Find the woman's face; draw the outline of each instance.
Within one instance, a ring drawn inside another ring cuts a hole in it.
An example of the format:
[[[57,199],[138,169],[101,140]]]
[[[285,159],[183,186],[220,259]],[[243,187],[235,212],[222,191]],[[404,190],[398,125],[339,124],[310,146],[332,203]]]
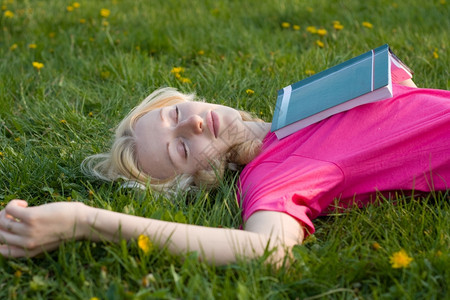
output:
[[[194,174],[199,170],[209,168],[212,160],[224,154],[233,146],[244,141],[247,129],[238,111],[229,107],[201,102],[194,102],[190,101],[150,111],[138,119],[134,127],[137,144],[137,159],[144,172],[154,178],[163,180],[178,174]]]

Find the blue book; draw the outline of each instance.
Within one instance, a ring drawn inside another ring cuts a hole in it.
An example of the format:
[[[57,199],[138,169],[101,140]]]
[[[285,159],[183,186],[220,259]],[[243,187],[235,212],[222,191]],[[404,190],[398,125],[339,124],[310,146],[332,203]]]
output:
[[[392,78],[398,82],[411,78],[413,72],[397,58],[386,44],[305,79],[279,90],[271,127],[271,131],[275,133],[279,140],[299,130],[333,115],[353,108],[357,106],[385,99],[392,97]]]

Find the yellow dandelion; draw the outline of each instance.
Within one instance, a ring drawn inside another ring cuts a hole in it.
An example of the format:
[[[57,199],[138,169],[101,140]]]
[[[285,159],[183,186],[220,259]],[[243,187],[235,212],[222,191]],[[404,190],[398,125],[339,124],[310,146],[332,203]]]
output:
[[[12,18],[14,17],[14,13],[12,11],[8,10],[7,9],[4,13],[4,17],[7,18]]]
[[[63,124],[67,124],[67,121],[64,119],[63,119],[59,121],[61,122],[59,123]]]
[[[110,13],[110,10],[108,9],[102,8],[100,11],[100,15],[105,18],[109,17]]]
[[[246,92],[246,94],[250,96],[254,94],[255,93],[254,90],[250,89],[247,89]]]
[[[288,22],[282,22],[281,25],[283,28],[289,28],[290,27],[290,23]]]
[[[74,7],[69,5],[69,6],[66,7],[66,8],[68,12],[72,12],[74,9]]]
[[[86,23],[86,19],[81,19],[78,21],[82,24]]]
[[[302,28],[298,25],[293,25],[293,29],[296,31],[298,31]]]
[[[106,27],[109,26],[109,22],[105,20],[102,21],[102,26]]]
[[[325,36],[327,34],[327,30],[322,28],[321,28],[317,30],[317,34],[321,36]]]
[[[90,117],[94,117],[92,116],[94,115],[92,111],[88,113],[89,118]]]
[[[14,140],[15,142],[19,142],[21,140],[20,137],[16,137]]]
[[[18,48],[18,46],[15,42],[12,46],[11,44],[10,51],[13,51]]]
[[[181,80],[180,81],[183,83],[191,83],[191,80],[189,78],[183,77],[179,79]]]
[[[333,26],[335,30],[341,30],[345,27],[343,25],[338,22],[336,23],[334,23]]]
[[[91,297],[90,300],[101,300],[97,297]]]
[[[313,34],[317,33],[317,28],[314,26],[309,26],[305,29],[310,33]]]
[[[40,69],[44,67],[44,64],[39,62],[35,62],[37,61],[33,62],[32,63],[33,67],[39,71]]]
[[[325,47],[324,46],[324,43],[322,41],[318,40],[316,40],[316,45],[321,48]]]
[[[438,50],[436,47],[435,50],[433,52],[433,57],[436,59],[440,58],[439,57]]]
[[[37,47],[37,45],[35,44],[30,44],[29,43],[28,48],[32,49],[36,49]]]
[[[79,8],[80,7],[80,3],[76,2],[75,2],[71,5],[75,8]]]
[[[378,242],[374,242],[373,241],[372,246],[373,249],[378,251],[379,250],[382,248],[380,244]]]
[[[146,254],[150,252],[152,248],[152,244],[148,236],[142,234],[138,236],[138,245],[141,250]]]
[[[373,25],[369,22],[362,22],[362,26],[367,28],[372,29],[373,27]]]
[[[178,73],[182,73],[184,72],[184,68],[182,67],[173,67],[171,71],[171,73],[175,73],[174,74]]]
[[[400,251],[393,253],[393,254],[390,258],[390,262],[392,266],[392,268],[405,268],[409,266],[409,264],[414,260],[404,251],[406,250],[401,249]]]
[[[445,5],[446,4],[446,0],[440,0],[440,4]]]
[[[199,55],[204,55],[205,54],[204,50],[200,50],[196,53]]]
[[[14,275],[16,278],[20,278],[22,276],[22,272],[20,270],[16,270],[14,274]]]
[[[2,152],[0,152],[0,158],[3,158],[4,157],[4,153]]]
[[[316,74],[315,73],[315,71],[310,69],[309,69],[305,71],[305,74],[309,76]]]

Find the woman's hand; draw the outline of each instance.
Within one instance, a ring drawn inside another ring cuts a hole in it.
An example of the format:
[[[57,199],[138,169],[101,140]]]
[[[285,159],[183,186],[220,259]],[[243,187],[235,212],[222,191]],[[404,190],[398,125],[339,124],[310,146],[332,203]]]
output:
[[[34,207],[28,207],[28,203],[23,200],[12,200],[7,205],[0,213],[0,254],[7,257],[31,257],[43,252],[56,249],[62,241],[70,239],[82,239],[85,235],[87,231],[87,226],[83,220],[83,214],[84,204],[76,202],[59,202],[46,204]]]

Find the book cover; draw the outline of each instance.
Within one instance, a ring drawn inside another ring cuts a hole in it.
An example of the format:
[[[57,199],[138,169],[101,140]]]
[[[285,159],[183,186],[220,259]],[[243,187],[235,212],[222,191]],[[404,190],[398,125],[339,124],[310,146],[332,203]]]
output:
[[[395,81],[402,81],[412,77],[411,71],[394,55],[386,44],[312,76],[279,90],[271,128],[271,131],[276,133],[279,140],[301,129],[337,113],[345,111],[360,105],[392,97],[392,89],[391,66],[395,71]]]

